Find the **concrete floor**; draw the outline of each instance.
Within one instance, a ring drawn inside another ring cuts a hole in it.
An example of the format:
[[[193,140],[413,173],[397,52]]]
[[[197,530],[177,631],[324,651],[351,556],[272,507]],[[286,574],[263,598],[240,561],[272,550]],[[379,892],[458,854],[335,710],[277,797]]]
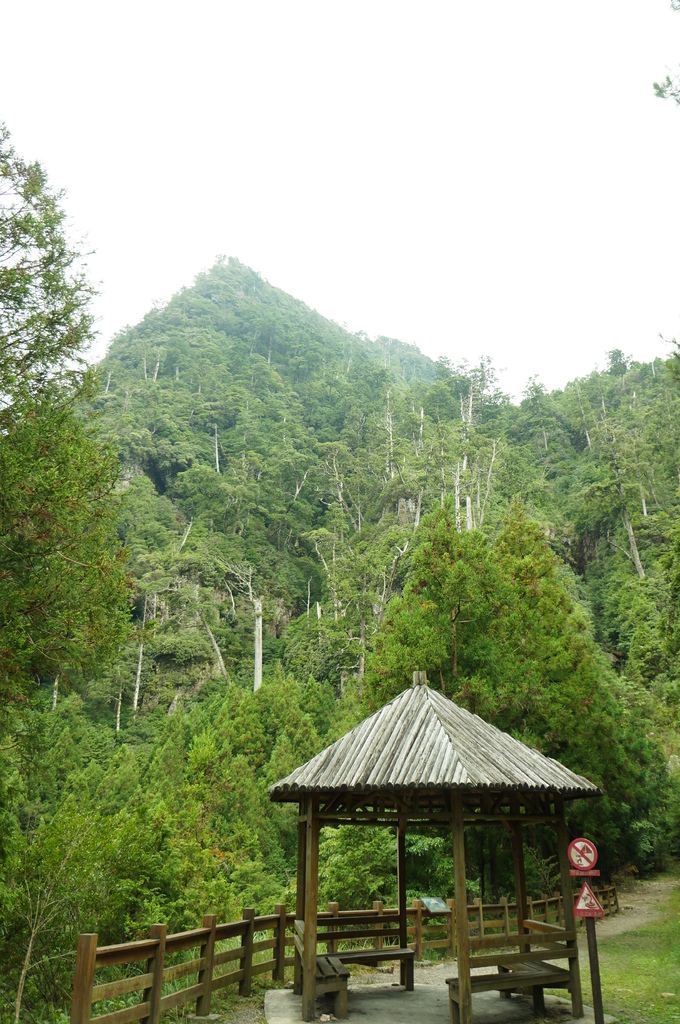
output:
[[[397,984],[378,984],[350,986],[348,993],[348,1024],[363,1022],[367,1024],[445,1024],[449,1021],[448,992],[445,985],[416,984],[414,992],[406,992]],[[474,1024],[520,1024],[535,1020],[532,998],[515,995],[510,999],[500,998],[498,992],[478,993],[473,996]],[[301,1017],[301,997],[294,995],[291,989],[272,989],[265,994],[265,1016],[268,1024],[299,1024]],[[570,1003],[562,998],[545,995],[546,1019],[557,1024],[569,1024],[573,1021]],[[317,1018],[321,1013],[332,1014],[333,1005],[332,997],[317,1000]],[[587,1009],[583,1024],[594,1021],[592,1011]],[[605,1024],[613,1024],[615,1018],[605,1015]]]

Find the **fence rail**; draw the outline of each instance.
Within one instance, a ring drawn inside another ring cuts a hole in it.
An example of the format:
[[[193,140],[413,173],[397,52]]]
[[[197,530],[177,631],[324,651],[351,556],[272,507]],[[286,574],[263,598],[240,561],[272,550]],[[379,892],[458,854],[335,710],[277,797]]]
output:
[[[285,967],[293,965],[295,915],[279,903],[274,914],[259,916],[247,907],[241,920],[218,925],[215,915],[204,915],[202,928],[167,936],[165,924],[154,924],[147,939],[107,946],[97,946],[98,934],[79,935],[70,1024],[128,1024],[135,1021],[157,1024],[161,1013],[187,1003],[195,1003],[196,1015],[207,1015],[210,1011],[212,993],[230,985],[238,985],[239,994],[249,996],[253,977],[270,973],[273,979],[283,982]],[[329,903],[328,910],[318,913],[318,941],[331,954],[349,946],[385,949],[398,942],[398,910],[375,901],[371,910],[341,911],[337,903]],[[496,904],[483,904],[479,898],[467,907],[471,950],[499,947],[511,942],[517,934],[517,906],[504,899]],[[422,959],[423,950],[447,949],[452,957],[456,955],[455,905],[452,899],[446,901],[449,911],[441,916],[429,914],[419,899],[407,911],[407,933],[417,961]],[[528,899],[528,918],[540,922],[564,925],[562,896]],[[608,915],[619,910],[615,885],[594,890]],[[107,978],[100,976],[124,964],[130,976]],[[104,1002],[119,1004],[102,1008],[92,1017],[93,1007]],[[183,986],[163,994],[163,988],[180,982]],[[130,1006],[128,997],[140,992],[139,1000]],[[188,959],[179,958],[190,951],[194,954]]]

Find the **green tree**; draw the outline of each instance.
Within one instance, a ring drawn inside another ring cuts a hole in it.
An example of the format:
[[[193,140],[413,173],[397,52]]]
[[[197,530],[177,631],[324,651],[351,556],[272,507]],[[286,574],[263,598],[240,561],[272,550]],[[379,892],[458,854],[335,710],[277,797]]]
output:
[[[0,483],[0,736],[11,732],[17,740],[27,729],[27,711],[38,679],[77,671],[109,656],[125,636],[128,616],[125,561],[115,535],[116,504],[112,490],[119,470],[115,456],[99,442],[91,424],[81,415],[82,403],[93,395],[95,378],[83,365],[82,354],[91,337],[90,288],[64,230],[64,213],[39,164],[28,165],[15,155],[5,126],[0,128]]]

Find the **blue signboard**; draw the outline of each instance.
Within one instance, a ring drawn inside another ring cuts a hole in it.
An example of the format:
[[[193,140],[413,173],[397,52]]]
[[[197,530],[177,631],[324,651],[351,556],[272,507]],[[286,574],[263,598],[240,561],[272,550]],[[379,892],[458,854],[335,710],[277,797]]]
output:
[[[445,901],[438,897],[421,897],[421,902],[429,914],[447,914],[451,913],[450,909],[445,902]]]

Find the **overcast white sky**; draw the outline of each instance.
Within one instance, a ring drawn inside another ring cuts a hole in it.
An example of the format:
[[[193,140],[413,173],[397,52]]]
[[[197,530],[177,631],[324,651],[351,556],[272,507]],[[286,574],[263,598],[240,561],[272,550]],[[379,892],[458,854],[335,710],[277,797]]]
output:
[[[669,0],[603,0],[419,3],[377,2],[145,2],[53,0],[2,6],[3,57],[0,111],[22,156],[42,161],[54,186],[68,189],[67,207],[76,231],[95,252],[89,266],[100,287],[98,356],[119,327],[138,321],[154,301],[164,300],[222,254],[237,256],[277,285],[349,328],[413,341],[429,355],[474,360],[485,354],[506,371],[501,382],[517,396],[533,374],[552,389],[604,362],[604,352],[616,346],[642,360],[667,353],[657,334],[680,335],[677,252],[680,229],[680,108],[654,98],[652,82],[680,64],[680,13],[671,12]]]

